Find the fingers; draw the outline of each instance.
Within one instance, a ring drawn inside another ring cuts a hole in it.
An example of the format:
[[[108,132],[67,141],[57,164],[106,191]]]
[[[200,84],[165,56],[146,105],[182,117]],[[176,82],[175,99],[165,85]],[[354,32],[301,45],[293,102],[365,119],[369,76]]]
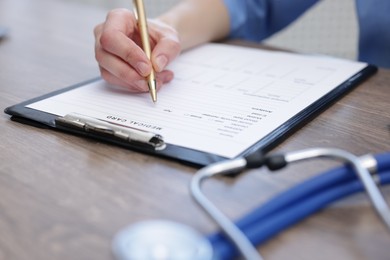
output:
[[[116,9],[108,13],[106,21],[102,28],[99,42],[102,48],[107,52],[120,58],[134,68],[140,75],[145,77],[150,74],[152,67],[150,62],[141,48],[137,43],[139,39],[137,31],[137,24],[133,14],[129,11],[124,9]]]
[[[181,50],[181,47],[178,36],[176,31],[172,28],[158,21],[150,21],[151,28],[150,33],[152,38],[158,38],[152,52],[152,57],[153,67],[158,73],[164,70],[168,64],[178,56]],[[154,31],[155,27],[160,31]]]
[[[121,59],[115,56],[107,54],[104,49],[97,49],[96,54],[96,59],[99,60],[100,69],[102,78],[108,82],[112,84],[118,85],[122,87],[127,89],[132,92],[144,92],[148,91],[147,82],[144,77],[140,75],[131,67],[125,62]],[[167,83],[173,79],[173,72],[171,71],[165,70],[156,74],[157,80],[157,89],[159,89],[163,84]]]
[[[149,90],[145,78],[151,71],[153,67],[156,72],[157,89],[160,89],[162,85],[172,80],[173,76],[173,72],[165,69],[168,64],[180,53],[180,44],[177,36],[177,32],[170,27],[158,21],[149,20],[149,30],[152,48],[152,62],[149,60],[141,47],[140,38],[138,33],[137,24],[133,13],[125,9],[117,9],[109,12],[105,22],[96,26],[94,30],[95,42],[95,57],[98,63],[102,77],[109,83],[120,86],[127,89],[132,92],[145,92]]]
[[[139,49],[135,42],[125,35],[127,34],[131,34],[131,25],[122,21],[123,16],[130,19],[131,13],[126,10],[120,10],[116,11],[112,11],[114,14],[110,12],[106,19],[108,20],[119,17],[119,22],[115,22],[109,23],[107,30],[107,22],[97,25],[94,30],[95,40],[95,57],[98,62],[102,78],[111,84],[118,85],[132,92],[143,92],[149,90],[145,82],[145,75],[150,74],[151,67],[150,63],[143,52],[138,53],[139,59],[146,59],[146,62],[149,62],[146,72],[141,73],[122,57],[120,55],[126,55],[128,60],[135,61],[137,58],[132,59],[131,55],[122,53],[126,53],[126,49]],[[120,13],[125,12],[121,15],[117,15],[118,11]],[[137,56],[137,51],[135,51],[135,56]],[[129,45],[131,47],[125,47]]]
[[[147,87],[145,79],[138,80],[134,80],[129,88],[129,84],[125,82],[121,79],[113,75],[113,74],[101,67],[100,66],[100,70],[102,78],[106,81],[113,85],[121,87],[124,89],[128,90],[130,92],[145,92],[147,91]]]
[[[127,90],[130,92],[138,93],[139,92],[147,92],[149,91],[148,87],[147,82],[144,77],[137,80],[133,80],[130,87],[128,83],[123,81],[122,79],[115,76],[113,74],[101,67],[100,66],[100,71],[103,79],[113,85],[122,87],[122,88]],[[168,70],[166,70],[159,73],[158,72],[156,76],[157,86],[157,90],[158,90],[165,84],[169,82],[173,79],[173,72]]]

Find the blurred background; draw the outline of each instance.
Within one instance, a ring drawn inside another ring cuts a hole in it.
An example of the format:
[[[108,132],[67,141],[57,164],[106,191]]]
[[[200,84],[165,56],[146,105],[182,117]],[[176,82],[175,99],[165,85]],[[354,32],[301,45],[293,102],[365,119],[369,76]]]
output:
[[[357,51],[357,23],[355,13],[355,0],[322,0],[294,23],[284,30],[270,38],[264,43],[300,52],[313,53],[319,53],[351,59],[356,59]],[[182,0],[145,0],[146,11],[149,17],[155,17],[169,8],[177,2]],[[108,10],[115,8],[132,8],[132,0],[65,0],[72,1],[84,2],[91,5],[96,5]]]

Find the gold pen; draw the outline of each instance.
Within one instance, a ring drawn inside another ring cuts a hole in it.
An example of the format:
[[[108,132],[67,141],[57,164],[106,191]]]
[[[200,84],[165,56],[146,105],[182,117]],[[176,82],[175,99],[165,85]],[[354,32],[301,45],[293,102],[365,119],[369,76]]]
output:
[[[141,38],[143,49],[149,60],[151,60],[151,49],[148,31],[146,14],[145,11],[143,0],[133,0],[133,3],[135,11],[135,15],[137,20]],[[156,80],[154,69],[152,68],[151,74],[147,76],[147,81],[149,89],[153,102],[157,102],[156,85],[157,85]]]

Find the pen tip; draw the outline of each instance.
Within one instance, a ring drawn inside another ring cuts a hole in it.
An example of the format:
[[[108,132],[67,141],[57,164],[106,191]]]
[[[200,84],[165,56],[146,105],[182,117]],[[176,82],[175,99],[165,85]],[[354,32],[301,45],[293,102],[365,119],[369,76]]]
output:
[[[153,80],[149,82],[149,88],[152,99],[155,104],[157,101],[156,85],[156,81],[154,80]]]
[[[150,91],[151,97],[153,102],[156,103],[157,101],[157,97],[156,90],[152,90]]]

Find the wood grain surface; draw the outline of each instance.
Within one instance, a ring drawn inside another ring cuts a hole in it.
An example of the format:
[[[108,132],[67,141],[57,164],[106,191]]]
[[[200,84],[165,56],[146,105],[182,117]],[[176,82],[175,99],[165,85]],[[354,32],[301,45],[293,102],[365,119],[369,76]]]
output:
[[[205,234],[215,231],[217,227],[196,205],[189,196],[188,184],[196,169],[176,162],[138,153],[118,147],[71,135],[12,122],[8,115],[2,113],[0,128],[0,259],[114,259],[110,249],[112,238],[118,230],[130,224],[149,219],[168,219],[189,225]],[[0,5],[0,25],[9,28],[9,34],[0,41],[0,105],[1,109],[31,98],[98,76],[98,70],[93,51],[93,27],[105,19],[106,11],[93,7],[72,2],[57,0],[1,0]],[[296,225],[259,247],[265,259],[389,259],[390,236],[373,212],[364,193],[346,198]],[[311,147],[334,147],[347,150],[358,155],[381,152],[390,150],[390,70],[380,69],[378,73],[344,97],[277,147],[274,151],[289,151]],[[211,180],[204,185],[205,192],[229,217],[236,219],[273,196],[299,182],[336,164],[325,159],[304,164],[294,165],[277,173],[271,173],[264,169],[252,171],[236,180],[226,179]],[[390,188],[384,188],[383,192],[390,202]]]

